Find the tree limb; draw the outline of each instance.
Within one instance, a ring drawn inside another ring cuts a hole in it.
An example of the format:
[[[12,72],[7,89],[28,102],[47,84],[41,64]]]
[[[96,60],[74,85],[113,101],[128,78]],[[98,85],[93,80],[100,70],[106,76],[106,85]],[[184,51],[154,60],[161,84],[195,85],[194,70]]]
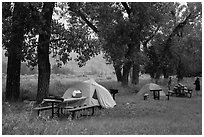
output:
[[[92,23],[88,20],[80,9],[76,9],[71,6],[70,6],[69,10],[75,13],[80,17],[83,19],[81,20],[84,20],[89,27],[96,33],[98,33],[98,29],[92,24],[94,23]]]
[[[191,16],[191,12],[185,19],[184,21],[179,23],[174,29],[170,35],[170,37],[172,37],[176,35],[183,27],[184,29],[184,27],[187,23]]]
[[[190,12],[189,14],[185,19],[185,20],[181,22],[174,28],[172,32],[169,36],[165,43],[163,45],[165,46],[163,52],[166,53],[171,54],[169,51],[171,44],[171,42],[174,36],[178,35],[182,30],[191,18],[192,14]]]
[[[125,2],[121,2],[121,3],[125,9],[129,17],[131,13],[132,12],[131,8],[129,8],[128,4]]]
[[[157,26],[156,30],[152,33],[152,35],[147,38],[143,43],[144,52],[145,51],[147,51],[147,44],[156,34],[161,26]]]

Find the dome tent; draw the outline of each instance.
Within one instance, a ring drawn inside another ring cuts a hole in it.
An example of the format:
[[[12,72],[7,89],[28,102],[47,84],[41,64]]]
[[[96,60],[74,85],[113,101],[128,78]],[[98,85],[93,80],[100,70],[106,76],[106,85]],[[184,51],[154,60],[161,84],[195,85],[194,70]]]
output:
[[[104,108],[113,108],[116,104],[108,90],[94,81],[92,78],[91,80],[89,80],[77,83],[73,85],[68,89],[67,90],[64,94],[62,98],[66,99],[67,98],[71,98],[72,96],[73,91],[78,90],[80,90],[82,92],[82,96],[87,97],[84,103],[85,104],[89,106],[99,105],[103,107]]]
[[[152,90],[162,90],[160,92],[160,96],[165,96],[166,95],[162,89],[159,85],[153,83],[149,83],[149,84],[144,85],[139,91],[137,94],[137,95],[142,96],[147,93],[148,94],[152,96],[153,96],[153,93],[149,91]]]

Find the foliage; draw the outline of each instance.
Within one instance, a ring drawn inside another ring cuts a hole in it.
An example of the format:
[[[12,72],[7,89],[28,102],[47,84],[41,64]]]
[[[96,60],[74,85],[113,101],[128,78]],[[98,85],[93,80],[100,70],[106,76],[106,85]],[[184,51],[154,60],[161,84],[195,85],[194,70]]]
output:
[[[159,60],[159,68],[161,68],[157,70],[161,72],[165,75],[171,75],[176,73],[180,77],[186,76],[191,74],[192,73],[192,69],[190,69],[190,67],[189,63],[196,59],[191,57],[192,56],[185,51],[186,49],[191,50],[191,54],[195,51],[201,51],[200,49],[201,43],[195,44],[194,50],[188,46],[189,44],[192,46],[187,39],[189,39],[189,38],[193,41],[200,41],[201,35],[200,35],[202,31],[200,26],[201,20],[201,6],[200,8],[201,3],[187,3],[187,5],[182,5],[178,3],[170,3],[169,5],[165,5],[168,7],[166,13],[163,15],[165,16],[163,21],[161,25],[160,32],[156,34],[150,43],[151,46],[158,47],[157,54],[159,55],[158,62]],[[153,62],[150,62],[146,64],[148,70],[148,65],[151,63],[157,67],[158,63],[154,64]],[[198,67],[196,68],[201,68],[201,67],[197,65],[201,63],[199,63],[198,62],[193,65]],[[197,59],[199,60],[202,59],[200,55],[196,57],[201,59]],[[194,71],[198,71],[196,70],[194,69]],[[182,74],[178,73],[182,72]],[[157,73],[156,70],[155,73]],[[198,45],[200,46],[195,46]],[[199,52],[197,53],[200,54]]]
[[[67,61],[71,60],[69,53],[73,51],[79,54],[75,60],[76,61],[77,61],[79,66],[81,67],[85,65],[88,60],[96,55],[100,52],[100,44],[97,39],[95,39],[92,33],[86,24],[80,20],[80,18],[76,16],[77,15],[69,11],[69,5],[66,3],[58,3],[58,10],[55,10],[55,14],[61,18],[63,18],[66,23],[68,25],[66,25],[59,20],[55,20],[53,21],[51,47],[51,51],[53,51],[53,57],[57,56],[58,58],[59,63],[62,64],[59,62],[67,63]],[[66,21],[64,18],[67,18]]]
[[[189,2],[185,4],[169,2],[153,2],[149,3],[143,2],[139,3],[133,2],[128,2],[127,6],[132,10],[130,15],[123,4],[119,2],[107,2],[103,3],[99,2],[75,2],[64,3],[58,2],[55,7],[52,23],[52,33],[50,41],[50,54],[57,59],[59,66],[66,63],[72,59],[69,54],[72,50],[79,54],[78,55],[76,60],[80,67],[86,64],[87,61],[102,51],[105,53],[105,58],[108,63],[118,64],[122,67],[126,61],[130,60],[132,61],[139,60],[140,64],[145,65],[146,72],[158,74],[158,70],[160,74],[165,72],[169,74],[175,74],[178,68],[180,68],[179,63],[180,57],[185,71],[185,76],[193,75],[193,76],[201,73],[201,59],[202,25],[202,15],[201,11],[202,7],[200,2]],[[41,31],[41,24],[43,24],[42,15],[40,14],[42,9],[42,2],[24,2],[26,17],[23,21],[25,24],[24,44],[22,50],[22,61],[27,63],[27,65],[32,67],[37,65],[37,55],[38,35]],[[12,3],[3,2],[2,26],[2,36],[3,48],[7,50],[11,34],[12,8]],[[129,43],[141,49],[141,53],[137,56],[129,54]],[[149,50],[145,52],[145,46]],[[135,44],[139,41],[139,45]],[[59,18],[54,18],[55,16]]]
[[[53,19],[52,24],[52,35],[51,39],[50,52],[52,56],[57,58],[60,62],[67,63],[67,61],[71,60],[69,53],[73,51],[77,52],[79,55],[76,61],[78,62],[79,66],[83,66],[91,57],[96,55],[100,52],[98,48],[100,44],[96,39],[92,39],[90,31],[85,23],[81,22],[77,16],[75,15],[70,16],[70,14],[63,10],[67,7],[65,3],[62,4],[58,3],[57,2],[55,10],[55,16],[63,16],[65,19],[65,15],[70,17],[67,19],[67,24],[69,24],[69,27],[67,27],[61,22],[59,18],[57,19]],[[22,50],[22,61],[27,63],[28,66],[32,68],[37,65],[37,54],[38,36],[41,31],[41,24],[43,23],[42,16],[40,12],[42,9],[42,2],[31,2],[29,3],[24,3],[25,8],[27,15],[26,19],[24,20],[26,25],[25,27],[24,44]],[[4,12],[3,25],[3,46],[6,50],[10,37],[11,29],[11,21],[12,17],[11,10],[11,3],[3,3]]]

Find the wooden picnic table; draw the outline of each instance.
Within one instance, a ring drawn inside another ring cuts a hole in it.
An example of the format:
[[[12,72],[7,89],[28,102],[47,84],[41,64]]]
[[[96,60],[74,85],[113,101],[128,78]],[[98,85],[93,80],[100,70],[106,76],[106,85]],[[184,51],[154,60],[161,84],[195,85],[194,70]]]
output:
[[[153,94],[154,99],[156,99],[160,100],[160,91],[162,91],[162,89],[151,89],[149,90],[154,93]]]
[[[34,109],[38,110],[38,114],[39,116],[39,111],[48,110],[46,109],[51,109],[52,111],[52,119],[54,116],[54,114],[57,114],[58,118],[60,114],[60,108],[62,113],[62,109],[66,107],[66,109],[69,108],[78,107],[76,106],[81,106],[84,102],[86,98],[87,97],[81,97],[79,98],[69,98],[65,99],[62,101],[63,100],[54,99],[50,98],[52,99],[43,99],[43,102],[51,103],[51,106],[42,107],[38,107]],[[56,111],[55,112],[55,107],[58,110]]]
[[[63,102],[61,100],[53,99],[43,99],[44,102],[51,103],[52,117],[53,119],[55,113],[56,114],[58,115],[59,118],[59,108],[57,106],[61,103]],[[54,111],[55,108],[57,108],[57,113],[55,112]]]

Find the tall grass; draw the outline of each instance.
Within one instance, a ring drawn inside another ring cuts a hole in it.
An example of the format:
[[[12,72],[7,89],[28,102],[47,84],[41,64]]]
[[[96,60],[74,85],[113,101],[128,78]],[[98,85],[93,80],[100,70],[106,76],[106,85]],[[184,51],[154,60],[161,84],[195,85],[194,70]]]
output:
[[[55,135],[59,134],[66,135],[92,135],[90,134],[99,135],[130,135],[128,134],[137,135],[158,135],[168,135],[170,134],[175,135],[179,134],[188,135],[193,135],[202,134],[202,95],[201,91],[198,95],[193,94],[193,98],[188,98],[170,97],[169,101],[164,97],[159,100],[154,100],[150,98],[144,101],[142,96],[138,96],[137,93],[142,86],[150,82],[152,80],[143,78],[137,86],[130,85],[127,87],[123,87],[118,83],[112,79],[108,80],[104,77],[103,81],[101,77],[95,80],[107,88],[115,88],[119,89],[119,93],[116,96],[116,100],[117,106],[112,109],[97,110],[94,116],[86,117],[82,117],[71,121],[66,115],[59,118],[50,119],[50,110],[42,112],[39,118],[34,110],[33,112],[34,103],[31,101],[27,101],[15,103],[2,102],[2,135],[26,135],[24,134],[32,135]],[[52,75],[50,85],[50,90],[51,94],[62,95],[73,83],[87,79],[89,77],[73,77],[69,78],[66,76],[61,76],[59,77]],[[33,95],[36,93],[37,82],[36,76],[31,78],[26,78],[22,79],[23,85],[21,85],[24,96]],[[193,81],[195,80],[193,78],[186,78],[182,83],[194,89]],[[166,86],[166,81],[161,79],[158,84],[165,88]],[[173,84],[176,84],[176,79],[173,79]]]

